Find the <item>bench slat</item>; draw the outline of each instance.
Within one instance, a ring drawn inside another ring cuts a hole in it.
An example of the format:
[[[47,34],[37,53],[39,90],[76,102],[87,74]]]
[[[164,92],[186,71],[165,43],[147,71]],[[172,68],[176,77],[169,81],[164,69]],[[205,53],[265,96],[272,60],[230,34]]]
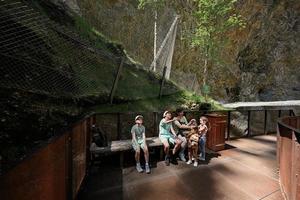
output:
[[[90,151],[93,153],[99,154],[109,152],[117,152],[124,151],[132,149],[132,140],[130,139],[128,140],[121,140],[113,141],[111,142],[111,146],[105,147],[101,147],[91,146]],[[148,147],[153,147],[162,146],[162,144],[159,138],[160,137],[149,137],[151,138],[146,138],[146,140]]]

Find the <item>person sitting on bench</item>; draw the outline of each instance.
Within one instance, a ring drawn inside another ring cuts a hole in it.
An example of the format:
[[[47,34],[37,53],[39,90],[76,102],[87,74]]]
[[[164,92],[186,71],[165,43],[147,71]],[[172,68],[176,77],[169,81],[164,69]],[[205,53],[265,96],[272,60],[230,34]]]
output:
[[[181,146],[181,148],[179,153],[179,157],[183,162],[187,162],[186,161],[184,153],[187,145],[186,134],[190,132],[189,131],[195,127],[196,127],[196,121],[197,120],[193,119],[189,122],[187,120],[185,116],[184,117],[184,113],[183,109],[179,108],[176,111],[176,117],[174,118],[175,120],[173,123],[173,127],[175,132],[176,132],[178,138],[182,141]]]
[[[175,145],[173,149],[172,154],[175,155],[176,151],[179,150],[180,146],[182,142],[177,136],[172,126],[172,121],[173,123],[174,119],[172,119],[172,115],[170,111],[165,111],[163,115],[163,119],[160,121],[159,128],[159,137],[164,147],[164,151],[166,155],[165,158],[165,162],[168,167],[170,165],[170,161],[169,150],[170,144]]]
[[[146,143],[145,128],[143,125],[143,116],[141,115],[139,115],[135,117],[135,124],[132,128],[131,130],[132,138],[132,145],[135,152],[136,168],[139,173],[142,173],[143,171],[143,170],[140,163],[140,149],[142,148],[144,152],[145,162],[146,162],[145,167],[145,169],[146,173],[150,173],[149,159],[149,155],[148,148]]]

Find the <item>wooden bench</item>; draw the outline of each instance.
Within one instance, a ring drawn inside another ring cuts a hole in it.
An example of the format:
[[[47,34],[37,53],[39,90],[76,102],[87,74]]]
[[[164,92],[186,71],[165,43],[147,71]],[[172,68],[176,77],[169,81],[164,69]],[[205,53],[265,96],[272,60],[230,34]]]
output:
[[[128,140],[120,140],[112,141],[110,146],[104,147],[98,147],[93,143],[90,147],[90,151],[92,155],[92,160],[97,155],[108,153],[120,152],[120,166],[123,167],[124,157],[124,152],[133,149],[132,144],[132,140],[130,139]],[[162,160],[163,154],[163,150],[162,146],[163,146],[159,138],[157,137],[149,137],[151,138],[146,138],[146,142],[148,146],[148,148],[161,147],[160,150],[160,157]]]

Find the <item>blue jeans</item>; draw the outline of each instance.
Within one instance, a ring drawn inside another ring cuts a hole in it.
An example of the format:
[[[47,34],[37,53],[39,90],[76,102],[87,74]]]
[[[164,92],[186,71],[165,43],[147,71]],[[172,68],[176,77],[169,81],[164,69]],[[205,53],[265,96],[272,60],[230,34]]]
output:
[[[204,159],[205,161],[205,155],[206,151],[205,153],[206,140],[206,136],[201,136],[199,139],[199,145],[200,159]]]

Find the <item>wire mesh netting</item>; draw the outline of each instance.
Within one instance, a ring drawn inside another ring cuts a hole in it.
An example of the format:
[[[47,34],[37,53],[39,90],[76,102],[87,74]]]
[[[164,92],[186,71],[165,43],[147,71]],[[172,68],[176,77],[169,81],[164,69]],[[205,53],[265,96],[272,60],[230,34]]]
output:
[[[155,13],[154,9],[148,7],[144,9],[138,9],[137,2],[131,1],[123,1],[113,2],[108,0],[104,0],[100,2],[95,0],[85,0],[79,2],[83,16],[95,27],[102,31],[102,33],[113,40],[121,42],[130,56],[141,63],[142,63],[146,70],[153,69],[153,65],[152,65],[154,57]],[[162,48],[157,60],[155,73],[162,75],[164,66],[166,65],[167,58],[171,58],[170,53],[174,47],[174,56],[172,60],[172,67],[170,73],[170,79],[183,88],[200,94],[200,86],[198,76],[194,84],[195,91],[192,87],[195,73],[181,70],[183,69],[182,62],[178,63],[177,61],[184,59],[185,55],[182,54],[183,43],[182,28],[181,15],[177,21],[178,30],[172,29],[171,28],[177,14],[174,8],[167,6],[157,10],[156,37],[156,53],[159,53],[160,46]],[[174,46],[172,44],[174,37],[176,40]],[[171,33],[167,36],[169,31]]]
[[[102,51],[98,49],[91,48],[91,44],[80,36],[66,27],[56,23],[40,13],[33,9],[23,1],[0,1],[0,56],[2,62],[0,66],[0,86],[6,88],[14,88],[55,96],[61,96],[78,97],[109,92],[102,88],[103,84],[107,84],[108,80],[105,83],[95,75],[101,72],[101,68],[98,63],[104,63],[111,71],[106,73],[114,74],[118,63],[119,57],[106,51]],[[113,75],[106,78],[113,84]]]

